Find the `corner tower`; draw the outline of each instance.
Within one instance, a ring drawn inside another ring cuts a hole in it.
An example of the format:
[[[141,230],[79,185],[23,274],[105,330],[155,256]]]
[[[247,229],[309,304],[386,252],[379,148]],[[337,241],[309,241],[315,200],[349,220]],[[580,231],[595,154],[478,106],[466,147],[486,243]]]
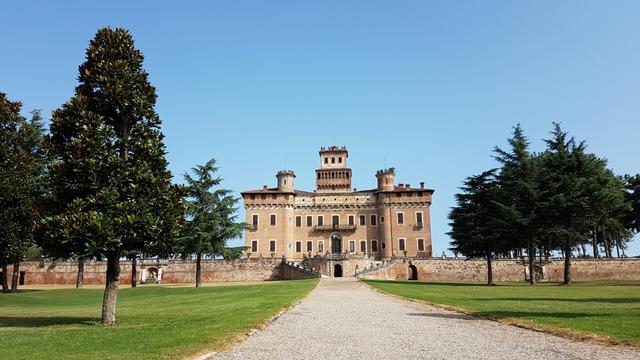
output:
[[[276,174],[277,182],[277,187],[278,191],[287,192],[294,192],[294,183],[295,175],[292,170],[281,170]]]
[[[347,167],[348,152],[345,146],[340,147],[336,146],[322,147],[319,152],[320,158],[320,168],[316,170],[316,177],[317,191],[322,193],[333,192],[351,192],[351,180],[352,174],[351,169]]]

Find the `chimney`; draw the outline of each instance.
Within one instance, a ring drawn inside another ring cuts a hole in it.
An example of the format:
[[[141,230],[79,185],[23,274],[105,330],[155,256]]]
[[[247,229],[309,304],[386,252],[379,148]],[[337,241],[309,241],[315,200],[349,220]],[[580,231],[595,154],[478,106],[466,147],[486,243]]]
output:
[[[267,190],[267,185],[263,185],[263,190]]]
[[[410,184],[405,184],[405,188],[408,189],[412,188],[411,187]]]
[[[421,182],[420,183],[420,189],[424,189],[425,182],[423,181]]]

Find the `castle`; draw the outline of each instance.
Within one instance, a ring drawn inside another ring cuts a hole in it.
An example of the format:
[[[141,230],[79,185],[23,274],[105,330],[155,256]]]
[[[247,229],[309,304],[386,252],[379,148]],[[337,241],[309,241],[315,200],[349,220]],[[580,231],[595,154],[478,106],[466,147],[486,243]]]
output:
[[[376,171],[377,187],[369,190],[358,190],[351,188],[352,172],[348,165],[348,152],[346,147],[331,146],[319,149],[320,165],[316,172],[316,190],[312,192],[296,190],[294,186],[295,174],[290,170],[283,170],[276,173],[277,187],[271,189],[265,185],[262,189],[241,192],[246,210],[246,222],[250,225],[245,237],[248,258],[282,257],[299,263],[306,259],[323,259],[330,262],[337,262],[338,267],[328,267],[335,276],[342,276],[342,263],[355,260],[385,260],[393,258],[427,258],[432,256],[432,245],[430,219],[430,207],[434,190],[425,188],[423,181],[418,188],[413,188],[408,184],[395,185],[395,170],[391,168]]]

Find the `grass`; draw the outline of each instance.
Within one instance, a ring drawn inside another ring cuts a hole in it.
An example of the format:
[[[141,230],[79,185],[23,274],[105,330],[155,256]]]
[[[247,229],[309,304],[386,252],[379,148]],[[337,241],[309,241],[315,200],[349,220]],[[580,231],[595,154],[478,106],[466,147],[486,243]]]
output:
[[[421,282],[364,280],[368,285],[388,293],[433,304],[460,310],[471,314],[491,318],[518,325],[543,330],[560,335],[576,338],[601,340],[608,342],[640,346],[640,281],[601,281],[575,282],[571,287],[563,286],[557,283],[540,283],[534,287],[523,283],[501,283],[497,286],[487,286],[481,283],[461,282]]]
[[[272,316],[304,297],[317,283],[318,279],[278,282],[266,282],[262,284],[196,288],[155,286],[140,286],[136,289],[120,288],[117,309],[118,318],[115,326],[106,328],[99,324],[103,289],[56,289],[48,290],[28,289],[15,294],[0,294],[0,347],[5,355],[15,359],[49,358],[56,359],[85,359],[90,358],[113,359],[165,359],[182,358],[204,352],[220,350],[236,341],[251,329],[259,327]]]

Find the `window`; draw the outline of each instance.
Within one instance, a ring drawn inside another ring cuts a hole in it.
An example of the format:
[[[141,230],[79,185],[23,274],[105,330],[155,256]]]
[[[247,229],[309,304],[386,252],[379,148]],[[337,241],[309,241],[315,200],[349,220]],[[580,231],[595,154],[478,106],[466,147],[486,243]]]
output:
[[[319,240],[318,243],[318,252],[320,253],[324,252],[324,242],[323,240]]]
[[[334,226],[338,226],[339,224],[339,215],[332,215],[332,225]]]
[[[332,157],[331,159],[331,163],[334,164],[335,162],[335,157]]]
[[[302,225],[302,216],[296,216],[296,227],[301,227]]]
[[[251,252],[258,252],[258,242],[257,240],[253,240],[251,243]]]
[[[251,194],[250,197],[251,200],[255,200],[255,194]]]
[[[397,215],[397,223],[400,224],[404,224],[404,213],[400,212],[398,212]]]
[[[272,199],[275,199],[273,200],[277,199],[277,194],[272,194]]]
[[[269,251],[271,252],[275,252],[276,250],[276,240],[270,240]]]
[[[270,226],[276,226],[276,214],[270,214]]]
[[[360,243],[360,252],[366,252],[366,240],[361,240]]]
[[[324,163],[327,164],[328,164],[328,157],[325,157],[324,159]]]
[[[397,194],[396,192],[396,197],[401,197],[402,194],[399,192]]]
[[[266,199],[266,194],[261,194],[261,199],[264,200]]]
[[[257,214],[253,214],[252,217],[252,223],[253,227],[257,227],[259,223],[259,215]]]
[[[421,212],[416,212],[416,223],[418,224],[422,224],[423,222],[423,213]]]
[[[385,249],[386,245],[385,241],[384,243],[383,241],[381,246],[383,250]]]
[[[373,252],[377,252],[378,250],[378,244],[377,240],[372,240],[371,247],[371,251]]]
[[[355,241],[351,240],[349,242],[349,251],[351,252],[355,252]]]
[[[380,219],[380,223],[383,224],[385,220],[384,216],[381,216]]]
[[[376,226],[377,224],[377,216],[375,215],[371,215],[370,218],[370,223],[372,226]]]
[[[421,252],[425,250],[424,241],[424,239],[420,238],[418,239],[417,240],[417,250]]]
[[[324,225],[324,221],[322,220],[324,220],[323,215],[318,215],[317,218],[317,225],[320,226]]]
[[[310,215],[309,214],[306,218],[306,225],[307,227],[311,227],[312,225],[312,216]]]
[[[405,245],[405,239],[403,238],[399,238],[398,241],[398,248],[401,252],[402,251],[406,250]]]
[[[302,242],[300,241],[296,241],[295,246],[295,252],[298,253],[302,252]]]
[[[360,215],[359,218],[359,223],[361,226],[365,226],[366,222],[366,216],[364,215]]]
[[[306,246],[306,251],[308,252],[312,252],[313,250],[313,241],[309,241],[311,240],[307,241]]]
[[[352,225],[351,226],[355,225],[355,216],[353,215],[349,215],[348,218],[348,225]]]

